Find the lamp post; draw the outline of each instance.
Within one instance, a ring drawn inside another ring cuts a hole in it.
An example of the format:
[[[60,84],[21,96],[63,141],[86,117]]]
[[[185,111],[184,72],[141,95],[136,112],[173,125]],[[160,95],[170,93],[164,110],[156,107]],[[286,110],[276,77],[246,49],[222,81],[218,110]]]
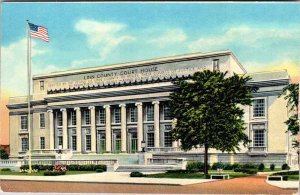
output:
[[[141,141],[142,152],[144,153],[145,151],[146,143],[143,139],[143,141]]]

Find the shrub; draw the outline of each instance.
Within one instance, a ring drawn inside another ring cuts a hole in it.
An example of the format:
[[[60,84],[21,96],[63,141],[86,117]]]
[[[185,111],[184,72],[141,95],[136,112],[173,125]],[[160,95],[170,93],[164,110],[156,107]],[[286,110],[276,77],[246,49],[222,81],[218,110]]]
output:
[[[139,172],[131,172],[130,175],[130,177],[142,177],[145,175],[143,173]]]
[[[259,171],[263,171],[265,168],[264,164],[262,162],[260,165],[259,163],[258,169]]]
[[[105,171],[102,169],[96,169],[96,172],[101,173]]]
[[[300,173],[297,171],[289,171],[287,172],[279,172],[272,175],[297,175]]]
[[[0,151],[1,155],[0,153],[1,157],[1,159],[9,159],[9,155],[7,153],[5,149],[1,149]]]
[[[226,163],[227,164],[223,164],[223,170],[232,170],[233,169],[233,165]]]
[[[223,164],[219,162],[216,162],[215,164],[214,162],[211,168],[212,170],[223,169]]]
[[[231,165],[231,167],[233,170],[239,167],[241,167],[241,165],[237,163],[235,163]]]
[[[9,168],[5,168],[1,169],[1,171],[11,171],[11,169]]]
[[[65,165],[54,165],[53,170],[59,172],[63,172],[67,171],[67,169]]]
[[[29,165],[21,165],[20,169],[22,170],[26,170],[29,169]]]
[[[287,164],[286,163],[282,165],[282,170],[289,170],[291,168],[287,165],[289,164]]]
[[[199,161],[188,161],[186,168],[186,171],[190,173],[199,172],[203,171],[204,169],[204,163]]]
[[[243,173],[252,174],[256,174],[257,172],[257,170],[251,169],[245,169],[244,168]]]
[[[273,171],[274,171],[275,167],[275,165],[273,164],[270,165],[270,170]]]
[[[187,171],[185,170],[167,170],[167,173],[187,173]]]
[[[241,166],[245,169],[254,169],[258,168],[256,164],[252,163],[247,163]]]
[[[64,175],[67,173],[63,171],[45,171],[44,174],[44,176],[53,176]]]

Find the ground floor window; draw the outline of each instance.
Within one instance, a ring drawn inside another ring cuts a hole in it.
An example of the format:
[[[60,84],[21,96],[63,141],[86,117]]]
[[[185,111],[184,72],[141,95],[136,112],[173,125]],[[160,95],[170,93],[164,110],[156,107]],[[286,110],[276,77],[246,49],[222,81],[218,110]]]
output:
[[[172,147],[172,135],[170,131],[168,132],[164,132],[164,146],[167,147]]]
[[[75,151],[77,150],[77,137],[76,136],[72,136],[72,150]]]
[[[147,147],[154,147],[154,133],[147,133]]]
[[[29,148],[28,142],[28,138],[22,138],[21,140],[22,152],[26,152]]]
[[[256,147],[264,147],[265,145],[265,136],[266,138],[265,133],[266,133],[265,124],[254,124],[252,125],[253,135],[253,146]]]
[[[62,146],[63,144],[63,137],[62,136],[58,136],[58,146]]]
[[[90,151],[91,149],[91,135],[86,135],[86,151]]]
[[[40,137],[40,149],[45,149],[45,137]]]

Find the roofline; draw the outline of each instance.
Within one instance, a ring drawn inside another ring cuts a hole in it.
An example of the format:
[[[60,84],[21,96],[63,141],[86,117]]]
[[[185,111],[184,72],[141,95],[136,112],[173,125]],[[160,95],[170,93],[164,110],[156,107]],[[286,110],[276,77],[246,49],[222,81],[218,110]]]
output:
[[[217,51],[202,53],[200,52],[189,54],[178,55],[159,58],[150,59],[139,61],[121,63],[115,64],[105,65],[87,68],[74,69],[72,70],[60,71],[44,74],[35,75],[33,76],[33,80],[63,76],[68,75],[73,75],[92,72],[98,71],[113,70],[122,68],[126,68],[137,67],[147,65],[151,65],[176,61],[180,61],[184,60],[201,58],[217,56],[224,55],[232,55],[234,59],[238,62],[239,66],[246,72],[244,68],[239,62],[233,53],[229,50],[220,50],[222,51]]]

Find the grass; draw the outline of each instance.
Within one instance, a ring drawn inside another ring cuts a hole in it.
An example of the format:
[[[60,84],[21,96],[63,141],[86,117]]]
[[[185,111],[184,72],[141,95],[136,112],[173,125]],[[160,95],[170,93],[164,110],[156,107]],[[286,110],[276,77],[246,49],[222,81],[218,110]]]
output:
[[[280,171],[283,169],[279,168],[275,168],[273,171],[269,168],[266,168],[262,171],[258,171],[261,172],[271,172]]]
[[[43,175],[45,171],[40,171],[36,173],[30,173],[32,174],[27,173],[23,173],[15,171],[0,171],[0,175],[14,175],[29,176],[43,176]],[[97,173],[94,171],[68,171],[67,170],[66,175],[71,175],[82,174]]]
[[[276,175],[287,176],[288,178],[288,180],[292,181],[294,180],[299,181],[299,172],[297,171],[289,171],[287,172],[281,172],[273,174],[271,175]]]
[[[210,178],[210,176],[206,176],[201,172],[192,173],[176,172],[165,172],[167,173],[149,174],[145,174],[145,177],[154,178],[172,178],[189,179],[206,179]],[[209,171],[209,175],[213,174],[214,175],[220,175],[229,174],[229,177],[232,178],[244,177],[251,176],[251,175],[240,172],[234,172],[229,170],[228,172],[219,173],[215,171]]]

